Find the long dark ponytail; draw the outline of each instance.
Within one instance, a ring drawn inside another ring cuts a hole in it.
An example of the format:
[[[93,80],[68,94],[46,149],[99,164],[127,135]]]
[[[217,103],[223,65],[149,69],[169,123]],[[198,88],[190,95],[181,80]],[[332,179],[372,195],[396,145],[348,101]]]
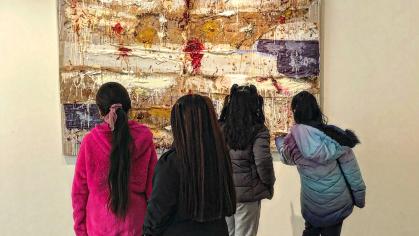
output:
[[[128,186],[129,181],[131,160],[130,145],[132,139],[129,128],[128,121],[128,112],[131,107],[131,101],[128,92],[120,83],[110,82],[102,85],[99,89],[96,96],[96,102],[102,115],[108,114],[112,105],[117,104],[121,104],[123,107],[115,110],[117,117],[112,134],[112,146],[110,156],[110,166],[108,176],[108,184],[110,193],[108,202],[108,206],[114,214],[122,218],[126,216],[128,205],[128,195],[129,191]]]

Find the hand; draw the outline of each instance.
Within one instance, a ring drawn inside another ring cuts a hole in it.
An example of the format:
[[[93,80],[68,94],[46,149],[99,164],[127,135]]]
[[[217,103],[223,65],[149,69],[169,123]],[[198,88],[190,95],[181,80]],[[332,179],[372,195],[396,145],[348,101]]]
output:
[[[283,146],[284,142],[284,136],[279,136],[275,137],[275,142],[276,146],[278,149]]]

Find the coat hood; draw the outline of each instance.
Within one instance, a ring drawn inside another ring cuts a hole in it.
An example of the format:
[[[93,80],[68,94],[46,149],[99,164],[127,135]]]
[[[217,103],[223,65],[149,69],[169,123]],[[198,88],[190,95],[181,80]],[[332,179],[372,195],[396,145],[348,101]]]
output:
[[[341,155],[345,153],[349,147],[343,146],[320,130],[311,126],[301,124],[297,124],[291,128],[291,133],[295,140],[298,148],[304,158],[311,159],[317,162],[325,162],[338,159]]]

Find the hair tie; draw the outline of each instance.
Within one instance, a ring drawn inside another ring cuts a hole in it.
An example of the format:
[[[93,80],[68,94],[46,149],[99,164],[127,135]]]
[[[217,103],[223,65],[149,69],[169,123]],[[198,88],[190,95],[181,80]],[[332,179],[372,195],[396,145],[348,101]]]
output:
[[[113,104],[109,109],[109,110],[108,114],[104,117],[104,121],[109,124],[109,126],[112,132],[114,130],[116,119],[117,121],[117,116],[116,111],[123,108],[122,104],[118,104],[120,103],[116,104]]]

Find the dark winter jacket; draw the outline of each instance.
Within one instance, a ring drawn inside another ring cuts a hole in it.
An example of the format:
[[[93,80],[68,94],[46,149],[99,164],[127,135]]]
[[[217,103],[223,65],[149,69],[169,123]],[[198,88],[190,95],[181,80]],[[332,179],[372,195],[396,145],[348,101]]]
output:
[[[256,135],[253,142],[244,150],[230,150],[230,157],[232,162],[234,183],[236,192],[237,202],[251,202],[261,200],[266,198],[271,199],[274,193],[273,188],[275,181],[275,177],[272,160],[270,145],[270,137],[269,130],[264,126]]]
[[[306,125],[299,124],[292,127],[291,131],[285,138],[283,145],[277,140],[277,146],[279,149],[281,159],[285,164],[297,166],[301,180],[301,206],[304,219],[316,227],[322,227],[334,225],[341,222],[352,213],[354,205],[362,208],[365,204],[365,197],[366,187],[361,175],[359,167],[351,147],[355,146],[358,141],[355,135],[350,131],[343,131],[336,127],[332,126],[324,127],[322,130]]]
[[[149,200],[143,228],[144,235],[151,236],[210,236],[228,236],[228,231],[224,215],[219,219],[202,223],[192,220],[185,211],[187,203],[178,201],[179,191],[180,175],[179,171],[180,161],[176,156],[176,152],[172,150],[162,155],[156,166],[152,184],[153,188],[150,200]]]

